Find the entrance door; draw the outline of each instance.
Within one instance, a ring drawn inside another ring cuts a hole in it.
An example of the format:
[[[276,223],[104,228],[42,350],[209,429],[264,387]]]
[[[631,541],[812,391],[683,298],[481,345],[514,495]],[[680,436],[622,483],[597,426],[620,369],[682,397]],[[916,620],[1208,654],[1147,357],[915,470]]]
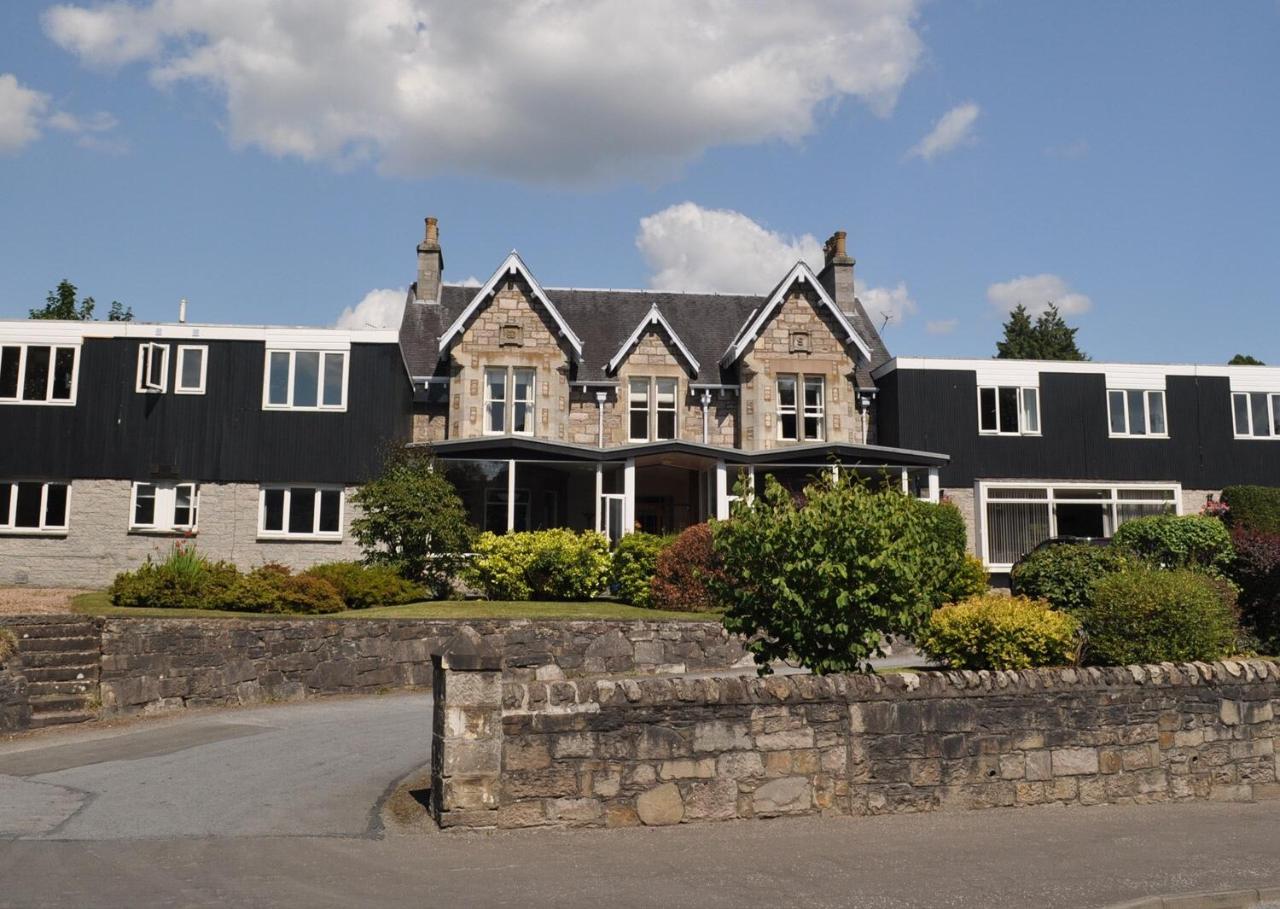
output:
[[[613,543],[619,542],[623,534],[625,495],[619,494],[602,494],[601,499],[601,518],[603,526],[599,529]]]

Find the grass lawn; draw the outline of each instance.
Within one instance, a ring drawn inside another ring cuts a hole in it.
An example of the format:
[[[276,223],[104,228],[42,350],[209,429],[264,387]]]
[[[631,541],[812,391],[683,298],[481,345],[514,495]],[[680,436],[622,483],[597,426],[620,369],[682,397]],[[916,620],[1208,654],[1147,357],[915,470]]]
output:
[[[439,619],[630,619],[699,621],[718,621],[720,614],[677,612],[640,608],[604,600],[577,602],[518,601],[429,601],[399,606],[347,611],[319,616],[287,615],[210,610],[127,608],[111,606],[105,590],[77,595],[72,601],[73,610],[86,615],[127,616],[150,618],[261,618],[305,620],[378,618]]]

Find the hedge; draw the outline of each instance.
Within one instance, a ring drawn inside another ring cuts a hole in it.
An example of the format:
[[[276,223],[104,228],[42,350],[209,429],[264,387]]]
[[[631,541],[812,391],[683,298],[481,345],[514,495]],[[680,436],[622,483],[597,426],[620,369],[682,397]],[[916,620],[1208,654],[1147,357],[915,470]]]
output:
[[[1228,519],[1232,526],[1269,533],[1280,533],[1280,488],[1254,485],[1239,485],[1223,488],[1220,498],[1229,506]]]

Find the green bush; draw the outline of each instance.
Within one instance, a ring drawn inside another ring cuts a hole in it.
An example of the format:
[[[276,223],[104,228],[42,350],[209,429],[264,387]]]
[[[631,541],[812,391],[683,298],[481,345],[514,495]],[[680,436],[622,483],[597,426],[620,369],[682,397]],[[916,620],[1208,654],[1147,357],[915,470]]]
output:
[[[1053,609],[1076,614],[1088,606],[1092,585],[1101,578],[1130,566],[1135,560],[1126,552],[1113,547],[1098,546],[1085,543],[1065,543],[1041,547],[1034,551],[1014,566],[1011,575],[1012,592],[1016,595],[1047,601]]]
[[[970,554],[966,554],[962,563],[956,570],[949,581],[944,586],[943,603],[957,603],[987,594],[990,590],[989,577],[981,559]]]
[[[916,639],[917,646],[932,659],[957,669],[988,670],[1020,669],[1073,663],[1079,644],[1079,622],[1069,614],[1052,610],[1046,601],[990,593],[937,609]]]
[[[1237,527],[1231,532],[1237,557],[1232,572],[1232,579],[1240,588],[1239,605],[1243,621],[1265,652],[1272,654],[1280,653],[1280,533],[1270,533]]]
[[[672,537],[636,532],[623,536],[614,549],[611,568],[611,584],[615,589],[616,594],[622,601],[638,607],[649,607],[653,604],[651,588],[659,555],[672,541]]]
[[[325,580],[335,589],[347,609],[361,609],[384,606],[393,606],[423,600],[428,596],[425,587],[405,579],[388,565],[367,565],[357,562],[345,561],[320,564],[307,569],[303,574]]]
[[[1223,489],[1220,498],[1229,508],[1228,519],[1233,527],[1268,533],[1280,533],[1280,488],[1254,485],[1229,486]]]
[[[579,534],[565,528],[499,535],[483,532],[476,540],[474,555],[463,576],[469,584],[482,590],[490,600],[579,600],[591,598],[603,592],[609,576],[610,558],[608,539],[598,533],[587,530]]]
[[[1221,574],[1231,565],[1234,553],[1229,531],[1221,521],[1215,518],[1201,515],[1160,515],[1131,520],[1121,525],[1113,536],[1112,546],[1133,554],[1154,566],[1167,569],[1187,568]]]
[[[224,562],[213,562],[201,555],[193,545],[174,544],[164,561],[156,562],[149,557],[136,571],[119,573],[108,588],[108,594],[113,605],[123,607],[189,609],[217,608],[228,590],[236,583],[238,573],[234,565]]]
[[[466,510],[454,487],[428,450],[396,448],[388,454],[379,475],[359,488],[351,497],[359,515],[351,522],[351,532],[361,546],[367,563],[386,565],[408,580],[426,585],[437,598],[447,596],[452,590],[454,579],[463,566],[474,535]]]
[[[723,563],[714,549],[712,532],[709,524],[701,523],[685,528],[658,556],[650,586],[651,602],[654,607],[675,611],[705,612],[720,609],[722,604],[714,590],[714,584],[724,576]]]
[[[845,471],[835,476],[826,472],[805,489],[803,508],[773,477],[767,477],[763,495],[736,501],[730,520],[713,524],[714,545],[724,564],[725,580],[714,583],[714,592],[726,604],[725,627],[743,636],[762,673],[774,659],[795,659],[818,674],[862,668],[889,634],[914,637],[931,613],[948,598],[948,586],[965,563],[964,523],[956,521],[951,507],[922,501],[891,488],[874,491]]]
[[[17,650],[18,645],[17,640],[13,633],[7,629],[0,628],[0,667],[3,667]]]
[[[1188,569],[1162,570],[1143,564],[1102,578],[1094,586],[1090,604],[1081,617],[1087,637],[1086,661],[1101,665],[1121,665],[1175,661],[1215,660],[1232,653],[1238,633],[1234,590],[1226,580]]]
[[[333,585],[327,580],[307,574],[294,575],[287,567],[274,563],[267,563],[241,576],[226,593],[220,605],[223,609],[240,611],[285,614],[328,614],[342,611],[345,607],[342,599]]]

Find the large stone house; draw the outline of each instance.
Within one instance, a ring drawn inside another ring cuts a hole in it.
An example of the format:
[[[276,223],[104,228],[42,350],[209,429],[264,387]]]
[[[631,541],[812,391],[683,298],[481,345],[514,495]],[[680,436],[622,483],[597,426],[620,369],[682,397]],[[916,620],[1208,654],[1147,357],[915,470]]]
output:
[[[733,496],[772,475],[792,489],[836,465],[921,497],[955,502],[968,522],[971,548],[997,576],[1042,539],[1060,535],[1109,536],[1121,522],[1144,514],[1193,511],[1230,483],[1280,484],[1280,369],[1270,367],[893,358],[854,292],[854,262],[839,231],[828,241],[820,272],[798,262],[758,295],[545,288],[518,254],[510,253],[481,287],[446,284],[438,225],[429,218],[399,332],[213,325],[0,321],[0,583],[99,585],[178,539],[192,538],[208,555],[249,565],[271,560],[296,565],[353,556],[350,491],[373,475],[387,445],[430,445],[457,486],[477,527],[497,532],[558,526],[599,530],[614,539],[635,529],[667,533],[728,512]]]

